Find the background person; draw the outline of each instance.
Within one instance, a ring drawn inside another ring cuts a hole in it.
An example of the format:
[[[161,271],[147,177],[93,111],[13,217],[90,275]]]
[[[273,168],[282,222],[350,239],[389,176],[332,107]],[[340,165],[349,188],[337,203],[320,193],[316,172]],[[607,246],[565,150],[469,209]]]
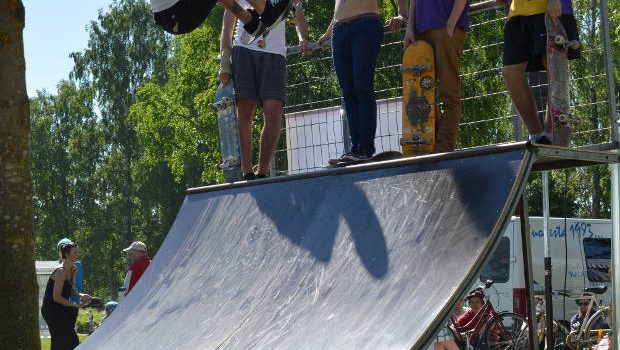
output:
[[[81,293],[83,289],[83,267],[80,261],[75,261],[74,265],[76,269],[75,278],[75,282],[74,287],[78,293]],[[66,238],[62,238],[57,244],[57,252],[59,256],[59,262],[62,263],[63,259],[61,255],[60,249],[62,245],[72,243],[70,239]],[[70,310],[73,312],[73,316],[72,323],[75,328],[79,312],[78,308],[74,308]],[[68,298],[73,302],[79,303],[81,298],[75,296]]]
[[[42,305],[41,309],[41,313],[48,326],[51,337],[51,350],[69,350],[73,349],[79,345],[79,340],[75,330],[74,311],[78,309],[81,304],[88,304],[91,299],[90,295],[78,293],[75,289],[75,278],[77,270],[73,263],[79,258],[79,250],[75,243],[61,244],[60,250],[63,261],[61,266],[54,270],[47,283]],[[68,299],[71,297],[79,297],[80,302],[76,302]]]
[[[125,280],[127,287],[127,294],[130,292],[148,267],[151,262],[150,258],[148,256],[147,247],[143,242],[139,241],[135,241],[128,247],[122,250],[127,254],[127,256],[130,262]]]

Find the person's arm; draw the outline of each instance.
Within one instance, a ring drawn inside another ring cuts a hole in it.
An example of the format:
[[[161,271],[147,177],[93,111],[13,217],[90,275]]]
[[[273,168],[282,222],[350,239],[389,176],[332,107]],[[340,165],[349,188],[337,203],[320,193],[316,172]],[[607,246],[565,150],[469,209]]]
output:
[[[62,295],[62,291],[63,289],[64,283],[68,277],[64,269],[61,268],[56,271],[53,276],[54,277],[53,296],[53,300],[57,303],[67,306],[79,307],[79,304],[75,302],[71,302],[69,299],[65,299]]]
[[[332,37],[333,28],[335,23],[335,19],[332,19],[326,31],[325,32],[317,41],[318,46],[320,47],[324,45],[324,43]]]
[[[230,80],[232,76],[231,53],[233,45],[233,34],[236,18],[232,12],[226,10],[224,11],[220,43],[220,69],[218,76],[222,85],[225,86]]]
[[[467,0],[455,0],[452,8],[451,13],[447,21],[446,28],[447,33],[450,38],[453,36],[456,25],[467,3]]]
[[[313,51],[308,49],[308,37],[309,35],[308,24],[304,14],[303,8],[299,8],[301,9],[295,13],[295,19],[296,31],[299,43],[299,44],[303,49],[304,56],[309,54]]]
[[[405,49],[410,45],[415,43],[415,22],[416,0],[411,0],[409,7],[409,14],[408,18],[406,31],[405,36],[403,41],[403,45]]]
[[[389,29],[390,32],[395,32],[401,29],[403,25],[407,26],[408,6],[408,0],[398,0],[398,12],[397,16],[390,19],[385,24]]]

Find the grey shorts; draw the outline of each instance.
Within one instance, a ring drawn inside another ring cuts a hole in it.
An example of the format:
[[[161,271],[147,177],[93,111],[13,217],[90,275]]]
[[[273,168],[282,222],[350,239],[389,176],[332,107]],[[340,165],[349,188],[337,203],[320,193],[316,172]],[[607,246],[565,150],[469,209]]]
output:
[[[232,51],[232,66],[234,90],[235,98],[241,98],[264,101],[265,100],[275,99],[280,100],[286,103],[286,95],[285,91],[286,77],[286,66],[285,59],[282,55],[262,52],[241,47],[234,47]]]

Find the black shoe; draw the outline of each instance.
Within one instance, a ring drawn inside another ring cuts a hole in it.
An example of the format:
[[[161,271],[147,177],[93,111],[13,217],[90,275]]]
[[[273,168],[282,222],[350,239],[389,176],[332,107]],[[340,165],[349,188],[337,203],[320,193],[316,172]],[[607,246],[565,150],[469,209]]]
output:
[[[256,179],[261,179],[268,178],[268,176],[264,174],[258,173],[256,175]]]
[[[241,34],[240,41],[245,45],[250,45],[260,36],[268,29],[260,19],[258,14],[255,10],[251,9],[249,11],[252,15],[251,21],[243,25],[244,30]]]
[[[267,28],[269,30],[276,26],[280,22],[286,17],[291,8],[293,1],[291,0],[266,0],[265,6],[265,10],[261,16],[261,21]]]
[[[532,139],[531,142],[532,144],[551,145],[552,145],[552,142],[547,135],[542,135],[536,139]]]
[[[328,160],[328,164],[333,165],[350,162],[353,162],[359,160],[354,154],[353,152],[347,152],[338,158],[330,159]]]
[[[247,181],[254,180],[258,177],[252,172],[248,173],[243,175],[243,179]]]

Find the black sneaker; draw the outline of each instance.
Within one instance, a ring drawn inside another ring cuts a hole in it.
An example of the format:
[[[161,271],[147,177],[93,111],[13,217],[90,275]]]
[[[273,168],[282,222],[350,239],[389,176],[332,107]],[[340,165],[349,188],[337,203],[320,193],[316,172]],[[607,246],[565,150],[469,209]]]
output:
[[[543,135],[535,139],[532,139],[531,142],[533,144],[552,145],[552,142],[547,135]]]
[[[267,28],[267,30],[271,30],[274,27],[286,17],[292,6],[293,0],[266,0],[265,6],[265,10],[261,16],[261,21]]]
[[[261,179],[268,178],[268,176],[264,174],[258,173],[256,175],[256,179]]]
[[[253,43],[259,36],[266,32],[267,28],[264,23],[260,19],[258,14],[255,10],[251,9],[249,11],[252,15],[252,20],[243,26],[244,30],[241,34],[240,38],[241,42],[245,45],[249,45]]]
[[[328,164],[333,165],[334,165],[342,163],[351,162],[359,160],[354,154],[353,152],[347,152],[338,158],[330,159],[328,160]]]
[[[247,181],[254,180],[258,177],[252,172],[248,173],[243,175],[243,179]]]

